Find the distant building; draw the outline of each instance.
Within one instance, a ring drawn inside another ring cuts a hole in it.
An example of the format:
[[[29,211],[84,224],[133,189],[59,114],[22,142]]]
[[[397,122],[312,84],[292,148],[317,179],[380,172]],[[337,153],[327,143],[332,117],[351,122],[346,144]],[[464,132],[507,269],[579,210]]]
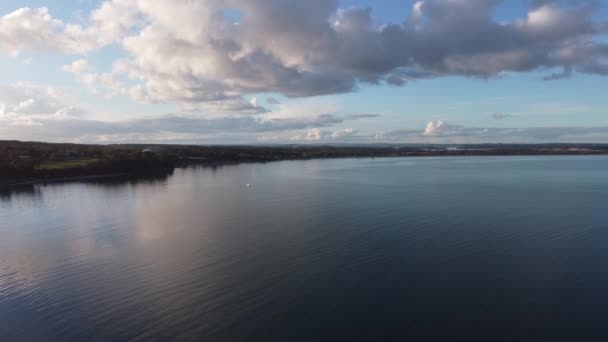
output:
[[[155,153],[153,150],[149,149],[144,149],[140,152],[145,153]]]

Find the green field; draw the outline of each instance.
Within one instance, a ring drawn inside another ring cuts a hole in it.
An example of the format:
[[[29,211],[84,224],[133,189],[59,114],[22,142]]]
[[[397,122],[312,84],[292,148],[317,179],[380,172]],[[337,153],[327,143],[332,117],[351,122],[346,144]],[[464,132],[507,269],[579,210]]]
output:
[[[39,170],[50,170],[67,169],[72,168],[83,167],[97,162],[99,159],[78,159],[59,161],[49,162],[45,162],[41,164],[36,168]]]

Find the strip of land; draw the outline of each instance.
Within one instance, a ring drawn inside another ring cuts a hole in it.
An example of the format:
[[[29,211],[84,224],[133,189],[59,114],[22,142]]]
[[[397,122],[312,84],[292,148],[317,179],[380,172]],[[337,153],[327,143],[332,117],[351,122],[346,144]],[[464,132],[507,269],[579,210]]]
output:
[[[608,144],[532,144],[436,145],[391,145],[387,144],[369,145],[333,145],[329,146],[311,145],[239,146],[152,145],[133,144],[123,145],[58,144],[34,142],[0,141],[0,186],[8,186],[71,179],[98,177],[106,177],[116,175],[140,175],[170,171],[177,167],[197,164],[204,165],[230,164],[248,162],[263,162],[328,158],[391,157],[458,156],[556,155],[608,155]]]

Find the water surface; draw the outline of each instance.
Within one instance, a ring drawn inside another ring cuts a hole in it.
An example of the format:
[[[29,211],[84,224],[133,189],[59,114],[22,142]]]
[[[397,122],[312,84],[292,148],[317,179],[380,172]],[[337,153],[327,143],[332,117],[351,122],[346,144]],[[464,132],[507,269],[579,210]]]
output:
[[[478,338],[604,340],[608,337],[608,157],[486,157],[319,160],[180,169],[170,176],[150,179],[43,185],[0,194],[0,341],[160,341],[165,340],[248,341],[403,340],[408,337],[463,337]]]

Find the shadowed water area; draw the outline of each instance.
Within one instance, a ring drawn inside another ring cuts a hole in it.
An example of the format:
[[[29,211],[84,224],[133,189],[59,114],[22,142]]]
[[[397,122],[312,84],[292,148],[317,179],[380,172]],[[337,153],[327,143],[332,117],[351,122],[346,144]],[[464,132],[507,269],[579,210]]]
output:
[[[318,160],[179,169],[165,177],[31,186],[0,194],[0,341],[161,341],[166,340],[245,341],[402,340],[408,337],[468,337],[472,338],[604,340],[608,337],[608,157],[481,157]]]

